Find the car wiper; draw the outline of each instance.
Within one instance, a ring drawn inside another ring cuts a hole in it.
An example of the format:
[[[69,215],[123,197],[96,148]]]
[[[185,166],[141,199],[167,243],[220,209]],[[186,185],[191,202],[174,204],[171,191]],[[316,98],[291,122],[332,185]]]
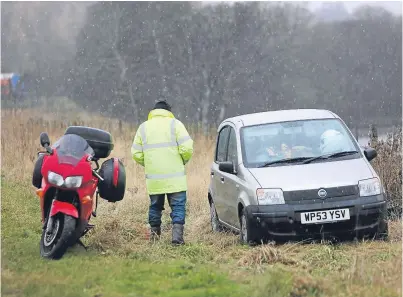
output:
[[[299,162],[310,159],[312,158],[308,157],[298,157],[296,158],[290,158],[282,159],[274,161],[268,162],[260,166],[257,167],[260,168],[261,168],[269,166],[275,164],[286,163],[290,163]]]
[[[341,151],[343,152],[338,152],[336,153],[323,155],[315,157],[310,158],[302,162],[302,164],[307,164],[313,161],[320,159],[326,159],[338,157],[355,154],[359,152],[357,151]]]

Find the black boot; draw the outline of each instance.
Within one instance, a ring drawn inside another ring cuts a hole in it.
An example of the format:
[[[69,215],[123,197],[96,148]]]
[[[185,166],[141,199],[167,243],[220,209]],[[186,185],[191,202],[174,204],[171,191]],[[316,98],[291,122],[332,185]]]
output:
[[[178,224],[173,224],[172,231],[172,244],[176,244],[179,245],[184,244],[183,235],[184,225]]]
[[[160,239],[161,232],[161,228],[159,227],[151,227],[150,234],[150,241],[154,242],[155,241]]]

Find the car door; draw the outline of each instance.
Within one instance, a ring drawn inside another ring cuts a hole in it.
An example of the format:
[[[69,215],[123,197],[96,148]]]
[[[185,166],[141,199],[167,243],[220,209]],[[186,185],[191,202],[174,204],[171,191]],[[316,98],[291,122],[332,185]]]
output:
[[[211,194],[216,208],[217,214],[220,219],[224,216],[223,211],[225,211],[225,207],[224,207],[222,198],[223,196],[223,191],[222,184],[221,180],[222,174],[219,170],[219,162],[225,161],[227,157],[227,150],[229,134],[229,126],[224,126],[219,132],[217,139],[216,147],[216,151],[214,161],[212,165],[211,172]]]
[[[225,208],[224,215],[222,219],[233,226],[239,227],[239,222],[237,208],[237,203],[239,192],[239,179],[237,175],[223,172],[219,172],[221,176],[220,179],[222,190],[222,196],[221,196],[223,207]],[[238,159],[237,144],[237,139],[235,129],[232,127],[230,127],[227,153],[226,157],[226,161],[230,161],[234,163],[234,167],[236,170],[239,163]]]

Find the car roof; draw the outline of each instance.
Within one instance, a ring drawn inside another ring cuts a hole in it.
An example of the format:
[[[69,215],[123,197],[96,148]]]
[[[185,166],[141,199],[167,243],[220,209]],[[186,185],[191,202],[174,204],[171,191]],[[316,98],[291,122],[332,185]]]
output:
[[[301,120],[324,119],[334,118],[338,118],[338,116],[332,112],[327,110],[317,109],[290,109],[288,110],[282,110],[254,113],[242,115],[226,119],[222,124],[226,122],[231,122],[235,124],[242,123],[241,126],[249,126],[253,125],[275,123],[280,122]]]

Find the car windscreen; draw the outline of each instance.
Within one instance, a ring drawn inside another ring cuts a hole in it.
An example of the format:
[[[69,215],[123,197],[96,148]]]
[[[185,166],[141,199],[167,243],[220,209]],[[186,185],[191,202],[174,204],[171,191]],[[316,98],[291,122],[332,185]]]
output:
[[[57,150],[57,152],[59,163],[68,164],[75,166],[86,154],[94,155],[94,151],[88,144],[86,140],[79,136],[74,134],[68,134],[61,137],[58,141],[53,144],[52,148]]]
[[[241,130],[241,141],[242,153],[245,166],[250,167],[259,167],[270,162],[294,158],[312,158],[334,153],[360,150],[343,123],[338,119],[319,119],[317,120],[303,120],[273,123],[242,127]],[[360,156],[355,155],[344,158],[355,158]],[[277,164],[288,165],[284,163]],[[324,159],[317,161],[325,161]]]

